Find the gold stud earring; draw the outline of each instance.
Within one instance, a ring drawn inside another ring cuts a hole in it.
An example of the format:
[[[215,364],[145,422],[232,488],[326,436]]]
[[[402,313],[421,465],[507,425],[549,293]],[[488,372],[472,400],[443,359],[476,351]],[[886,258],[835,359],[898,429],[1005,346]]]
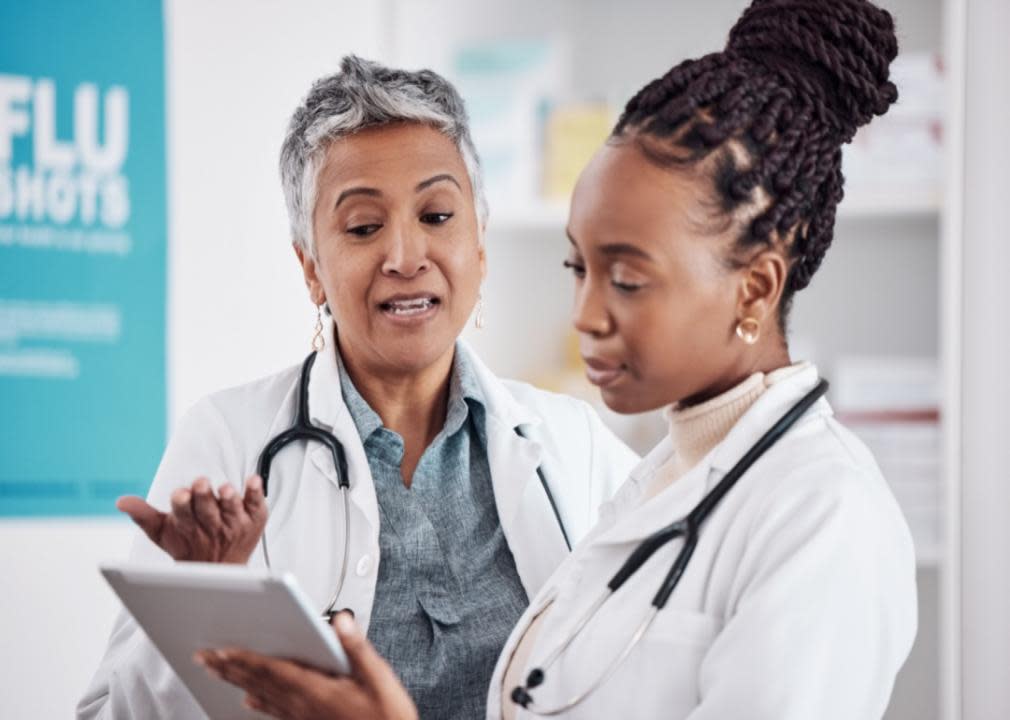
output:
[[[313,351],[318,352],[322,350],[325,346],[325,339],[323,333],[323,323],[321,317],[321,306],[317,306],[317,316],[314,328],[314,334],[312,338],[311,345]]]
[[[758,340],[760,336],[760,324],[755,318],[746,318],[738,323],[735,330],[737,336],[748,345],[754,345]]]
[[[484,303],[482,293],[479,293],[474,324],[477,329],[483,329],[485,325]]]

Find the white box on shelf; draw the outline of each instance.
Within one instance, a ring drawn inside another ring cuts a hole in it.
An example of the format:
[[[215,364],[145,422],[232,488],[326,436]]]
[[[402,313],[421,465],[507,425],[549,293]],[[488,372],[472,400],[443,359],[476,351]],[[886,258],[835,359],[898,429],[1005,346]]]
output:
[[[920,565],[932,565],[939,562],[942,537],[941,449],[942,441],[939,419],[939,374],[936,360],[929,358],[880,356],[876,357],[843,357],[836,363],[834,403],[839,419],[864,442],[873,454],[907,521],[916,547],[917,559]]]
[[[939,373],[937,359],[923,357],[874,356],[846,356],[839,359],[835,366],[834,405],[840,414],[858,415],[869,414],[877,415],[880,420],[901,420],[903,413],[936,413],[939,406]]]

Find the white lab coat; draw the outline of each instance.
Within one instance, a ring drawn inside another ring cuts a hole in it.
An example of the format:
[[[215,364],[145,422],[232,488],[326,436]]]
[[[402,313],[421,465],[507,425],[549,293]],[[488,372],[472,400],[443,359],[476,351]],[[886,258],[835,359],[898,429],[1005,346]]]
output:
[[[573,544],[596,522],[598,509],[640,459],[605,427],[587,404],[566,396],[545,392],[523,383],[499,380],[468,350],[486,400],[489,463],[498,514],[520,578],[531,598],[569,552],[536,471],[541,466]],[[193,407],[182,420],[170,442],[149,493],[149,503],[167,509],[172,490],[205,474],[215,486],[228,480],[236,485],[255,472],[259,454],[268,440],[291,425],[295,414],[300,366],[264,379],[211,395]],[[294,443],[283,450],[272,463],[268,499],[270,511],[266,532],[273,569],[292,571],[315,605],[322,610],[335,588],[342,560],[344,534],[342,508],[331,454],[321,444]],[[353,609],[358,623],[367,629],[373,602],[379,558],[379,515],[375,490],[362,444],[342,396],[333,343],[316,360],[310,377],[309,402],[311,422],[330,429],[345,447],[350,478],[351,533],[347,576],[337,607]],[[195,700],[125,610],[116,620],[107,651],[77,711],[79,718],[203,718]],[[137,530],[130,561],[142,563],[169,563],[166,555]],[[249,561],[252,566],[264,565],[261,548]]]
[[[872,720],[884,714],[896,674],[910,651],[917,625],[914,552],[907,524],[867,448],[833,419],[828,402],[823,398],[736,483],[702,527],[696,552],[668,603],[619,670],[585,702],[562,717],[681,720]],[[651,533],[685,515],[780,416],[817,383],[817,371],[812,366],[769,387],[724,439],[697,465],[649,501],[642,502],[642,490],[673,451],[669,437],[648,455],[601,513],[601,520],[534,598],[507,642],[490,685],[488,718],[500,718],[503,673],[517,643],[533,618],[548,606],[521,677],[555,649],[639,542]],[[644,616],[682,543],[679,539],[656,553],[607,603],[532,693],[538,705],[552,707],[586,689],[618,654]],[[528,720],[534,715],[521,710],[516,717]]]

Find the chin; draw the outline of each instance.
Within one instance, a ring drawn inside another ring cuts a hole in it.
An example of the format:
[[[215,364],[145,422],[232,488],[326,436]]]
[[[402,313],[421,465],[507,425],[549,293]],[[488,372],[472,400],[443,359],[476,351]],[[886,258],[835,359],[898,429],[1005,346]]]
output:
[[[454,349],[456,338],[435,340],[429,337],[414,337],[407,336],[395,339],[382,355],[399,371],[412,372],[421,371],[433,365]]]
[[[608,409],[620,414],[638,414],[664,407],[665,403],[656,401],[655,396],[633,392],[626,389],[622,391],[611,389],[601,389],[601,396]]]

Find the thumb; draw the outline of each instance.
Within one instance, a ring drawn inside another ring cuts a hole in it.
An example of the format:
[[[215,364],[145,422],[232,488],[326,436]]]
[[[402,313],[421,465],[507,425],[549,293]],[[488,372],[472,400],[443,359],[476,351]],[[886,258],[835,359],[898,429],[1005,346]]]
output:
[[[341,612],[334,616],[333,625],[337,636],[348,658],[352,673],[367,689],[377,692],[391,684],[399,683],[392,669],[369,642],[349,613]]]
[[[243,499],[243,503],[247,514],[258,524],[265,524],[268,512],[264,491],[262,478],[257,474],[250,477],[246,480]]]
[[[165,515],[138,496],[122,496],[116,502],[117,509],[129,515],[133,521],[140,527],[151,540],[158,543],[164,522]]]

